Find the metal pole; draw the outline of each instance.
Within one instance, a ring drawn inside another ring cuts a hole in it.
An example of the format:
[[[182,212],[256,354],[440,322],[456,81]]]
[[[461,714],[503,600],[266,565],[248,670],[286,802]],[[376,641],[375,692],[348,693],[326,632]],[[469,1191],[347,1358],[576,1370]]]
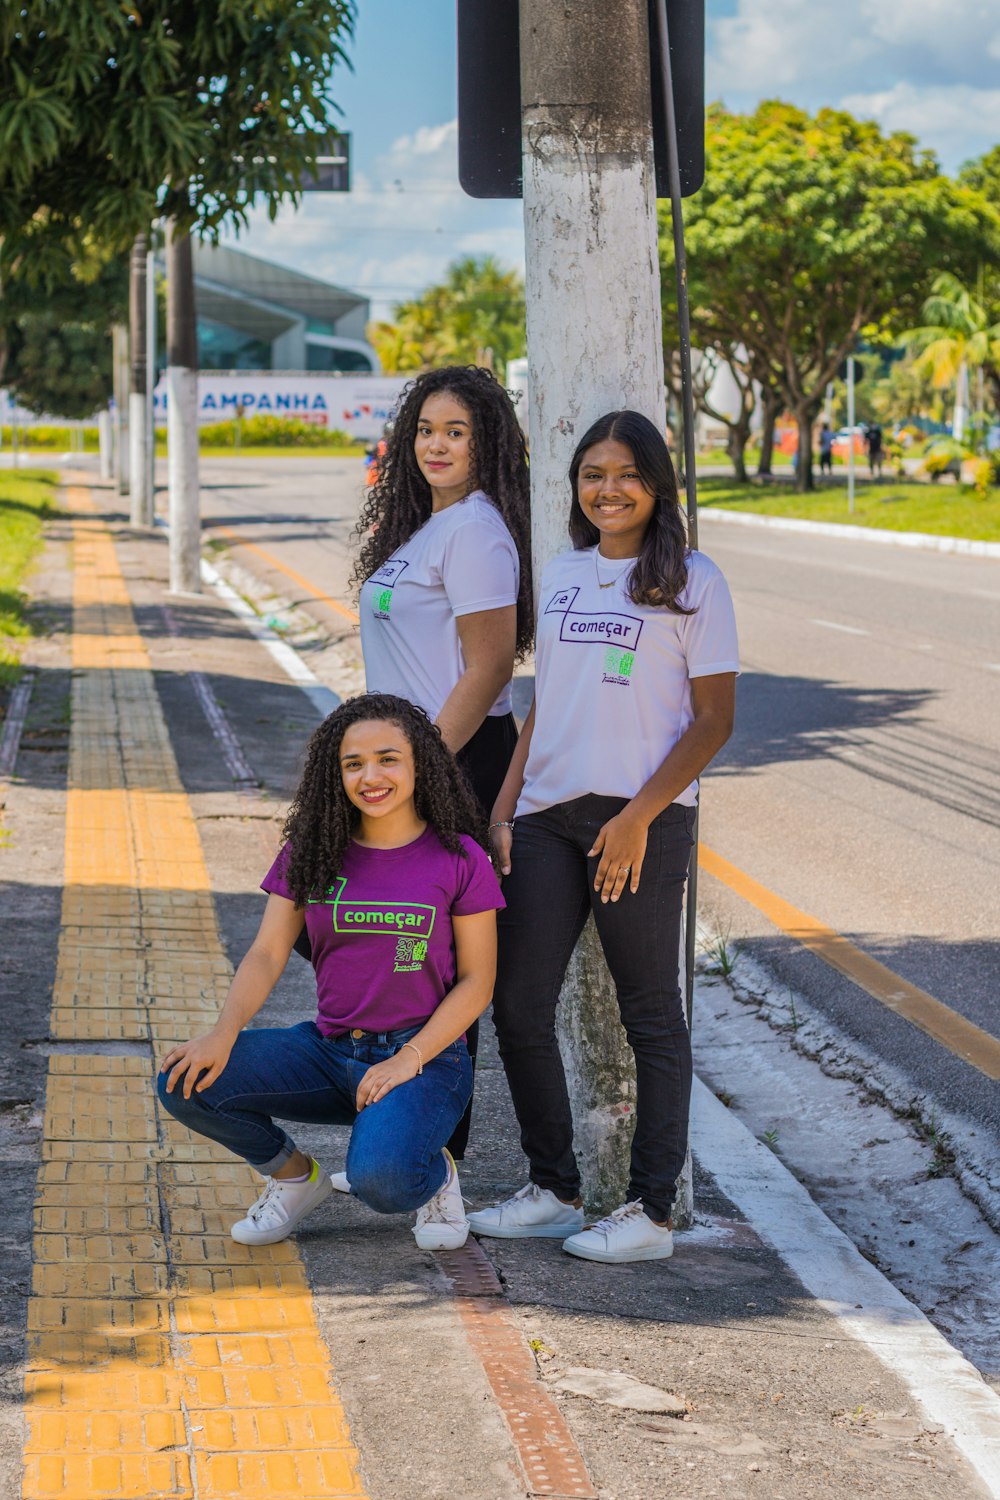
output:
[[[689,303],[675,104],[666,0],[658,0],[657,9],[660,59],[667,128],[668,168],[678,313],[678,340],[681,368],[684,444],[684,471],[689,544],[693,550],[698,548],[698,521]],[[692,847],[685,898],[684,957],[686,1015],[689,1033],[693,1030],[693,1008],[697,945],[698,845],[700,807],[695,812]],[[675,1216],[678,1223],[689,1222],[693,1216],[693,1185],[689,1153],[683,1176],[679,1182]]]
[[[853,515],[855,507],[855,436],[854,432],[855,420],[855,361],[853,355],[847,355],[847,423],[849,431],[848,466],[848,504],[849,514]]]

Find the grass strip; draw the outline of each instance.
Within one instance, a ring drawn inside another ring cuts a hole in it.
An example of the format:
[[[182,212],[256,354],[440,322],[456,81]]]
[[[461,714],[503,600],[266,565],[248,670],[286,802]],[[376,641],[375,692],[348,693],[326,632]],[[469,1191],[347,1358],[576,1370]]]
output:
[[[937,484],[892,480],[858,481],[853,515],[848,510],[848,495],[846,483],[822,481],[815,492],[803,495],[786,483],[741,485],[729,478],[706,477],[698,482],[699,503],[764,515],[822,522],[830,522],[904,532],[914,532],[987,541],[1000,541],[1000,492],[994,490],[983,499],[969,487],[942,481]]]
[[[57,476],[47,471],[33,472],[29,475],[0,471],[0,689],[12,687],[21,675],[17,643],[31,634],[31,628],[27,614],[28,598],[21,587],[41,546],[43,521],[55,512]]]

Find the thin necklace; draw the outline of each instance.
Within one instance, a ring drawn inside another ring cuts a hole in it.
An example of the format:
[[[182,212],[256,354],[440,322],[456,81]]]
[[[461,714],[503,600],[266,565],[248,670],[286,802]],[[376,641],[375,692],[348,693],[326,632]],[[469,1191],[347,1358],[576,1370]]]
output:
[[[599,560],[610,561],[614,560],[601,558],[598,544],[594,549],[595,567],[595,572],[598,588],[602,590],[610,588],[617,584],[628,570],[629,566],[635,562],[635,558],[627,558],[626,565],[608,582],[601,582],[599,568],[600,564]]]

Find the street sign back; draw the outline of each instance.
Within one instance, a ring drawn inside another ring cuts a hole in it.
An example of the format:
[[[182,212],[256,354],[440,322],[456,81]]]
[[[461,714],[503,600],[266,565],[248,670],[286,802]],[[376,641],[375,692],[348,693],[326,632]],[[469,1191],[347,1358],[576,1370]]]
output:
[[[350,134],[346,132],[336,132],[328,135],[316,155],[312,171],[303,173],[301,181],[301,191],[350,192]]]
[[[458,129],[459,181],[465,193],[477,198],[518,198],[522,196],[522,164],[519,18],[519,0],[458,0]],[[704,0],[667,0],[667,8],[682,196],[692,195],[700,187],[704,176]],[[654,149],[657,196],[669,197],[666,123],[660,62],[657,0],[648,0]]]

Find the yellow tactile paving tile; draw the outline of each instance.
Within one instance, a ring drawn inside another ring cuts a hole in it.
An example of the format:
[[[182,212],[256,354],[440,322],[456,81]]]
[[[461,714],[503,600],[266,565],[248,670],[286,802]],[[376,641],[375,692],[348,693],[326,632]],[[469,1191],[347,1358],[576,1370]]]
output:
[[[197,1140],[158,1110],[150,1059],[82,1052],[51,1057],[37,1194],[25,1393],[28,1431],[22,1500],[197,1500],[363,1497],[357,1459],[320,1337],[302,1264],[292,1243],[254,1249],[234,1244],[227,1230],[259,1190],[259,1178],[218,1146]],[[196,824],[181,784],[150,668],[109,532],[75,491],[74,669],[62,928],[53,995],[52,1034],[77,1043],[120,1038],[161,1044],[205,1024],[224,999],[232,973],[222,945]]]
[[[61,1452],[26,1456],[23,1494],[33,1500],[98,1500],[101,1496],[113,1500],[193,1500],[190,1457],[184,1452],[163,1453],[147,1452],[139,1453],[67,1455]]]
[[[275,1500],[276,1496],[301,1497],[321,1497],[325,1500],[339,1500],[343,1497],[363,1497],[365,1492],[358,1478],[350,1449],[328,1449],[257,1453],[211,1453],[198,1455],[196,1461],[199,1500]]]

